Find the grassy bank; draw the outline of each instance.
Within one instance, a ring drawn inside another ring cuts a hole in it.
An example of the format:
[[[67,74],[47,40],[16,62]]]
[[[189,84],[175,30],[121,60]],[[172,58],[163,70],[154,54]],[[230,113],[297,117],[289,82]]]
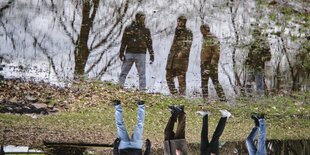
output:
[[[115,129],[114,108],[110,101],[114,99],[121,100],[124,110],[125,122],[130,135],[136,122],[136,107],[135,100],[138,99],[146,101],[146,113],[144,138],[149,138],[153,143],[153,147],[162,147],[163,133],[167,121],[170,115],[167,106],[173,104],[184,104],[187,115],[187,119],[186,136],[189,143],[199,143],[202,117],[195,115],[195,111],[203,109],[211,112],[209,119],[210,126],[209,132],[213,132],[220,117],[219,109],[228,109],[233,115],[228,121],[227,125],[221,140],[226,141],[243,141],[252,127],[253,121],[249,118],[250,112],[262,112],[267,114],[267,138],[284,140],[291,139],[310,139],[310,93],[295,93],[283,96],[275,96],[263,98],[249,98],[237,100],[232,106],[225,103],[217,103],[207,104],[203,99],[189,99],[165,96],[157,94],[150,94],[134,91],[124,91],[111,84],[98,82],[83,82],[75,84],[70,88],[60,89],[42,84],[36,85],[27,83],[11,82],[6,81],[1,83],[0,101],[9,100],[13,99],[18,100],[30,94],[38,98],[38,103],[45,103],[51,106],[55,106],[59,109],[59,113],[42,116],[37,116],[6,114],[0,114],[0,141],[4,144],[29,145],[41,145],[43,141],[48,142],[92,143],[93,144],[111,144],[116,136]]]

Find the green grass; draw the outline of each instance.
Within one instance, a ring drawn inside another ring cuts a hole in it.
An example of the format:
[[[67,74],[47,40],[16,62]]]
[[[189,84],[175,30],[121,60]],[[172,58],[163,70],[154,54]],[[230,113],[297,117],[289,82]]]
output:
[[[219,109],[228,109],[233,115],[229,120],[226,127],[224,133],[221,138],[222,141],[243,141],[247,136],[253,125],[253,121],[249,117],[251,112],[259,112],[267,114],[266,118],[267,126],[267,139],[277,139],[281,140],[296,139],[310,139],[310,112],[309,93],[295,93],[288,96],[279,96],[251,99],[243,99],[237,100],[235,104],[231,105],[224,103],[214,103],[209,105],[201,99],[189,99],[157,95],[147,94],[135,91],[124,92],[113,85],[95,82],[77,86],[82,87],[83,93],[78,94],[66,93],[54,97],[52,101],[66,102],[68,104],[67,108],[61,110],[59,113],[46,116],[41,116],[35,119],[25,115],[0,114],[0,141],[6,144],[40,145],[42,141],[98,143],[99,144],[111,144],[116,136],[116,129],[114,115],[114,108],[110,102],[113,99],[118,99],[122,101],[125,122],[130,135],[132,133],[136,120],[136,108],[135,99],[146,100],[146,112],[144,138],[150,138],[154,147],[162,147],[164,129],[170,115],[167,106],[173,104],[184,104],[187,117],[186,138],[189,143],[199,143],[202,118],[194,114],[196,111],[203,109],[211,112],[209,119],[209,133],[213,132],[220,117]],[[76,90],[76,87],[71,88]]]

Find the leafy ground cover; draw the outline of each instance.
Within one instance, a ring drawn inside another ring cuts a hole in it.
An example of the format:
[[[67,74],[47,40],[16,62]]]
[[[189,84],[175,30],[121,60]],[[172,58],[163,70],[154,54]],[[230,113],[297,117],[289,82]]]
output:
[[[244,98],[236,100],[233,104],[221,103],[217,103],[207,104],[207,101],[199,98],[193,99],[178,97],[165,96],[158,94],[148,94],[133,90],[125,91],[112,84],[95,81],[82,81],[75,83],[69,88],[58,88],[42,83],[36,84],[14,80],[0,82],[0,110],[8,102],[23,104],[28,101],[26,95],[36,99],[31,101],[41,104],[45,104],[49,107],[53,107],[58,112],[47,115],[37,115],[0,113],[0,142],[4,145],[11,144],[16,145],[39,146],[44,142],[53,143],[73,143],[96,144],[112,144],[116,135],[114,113],[114,108],[111,104],[111,100],[117,99],[122,101],[124,112],[125,122],[130,135],[136,122],[136,107],[135,100],[140,99],[146,101],[146,114],[144,138],[149,138],[152,142],[154,148],[161,148],[163,139],[163,131],[170,115],[167,106],[173,104],[184,104],[187,117],[186,137],[189,143],[199,143],[202,118],[194,114],[198,110],[206,110],[211,112],[209,119],[210,127],[209,132],[213,132],[221,115],[218,110],[225,109],[229,110],[233,116],[229,119],[221,141],[243,141],[252,127],[253,123],[249,116],[251,112],[259,112],[266,113],[267,125],[267,139],[285,140],[304,139],[310,139],[310,92],[300,92],[283,95],[271,96],[263,98]]]

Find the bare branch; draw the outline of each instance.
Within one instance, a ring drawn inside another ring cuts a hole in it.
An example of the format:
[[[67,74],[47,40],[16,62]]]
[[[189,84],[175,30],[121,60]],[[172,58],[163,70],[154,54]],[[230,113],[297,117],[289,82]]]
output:
[[[14,4],[12,3],[16,1],[14,0],[10,0],[7,4],[0,8],[0,18],[2,16],[2,12],[3,12],[10,7],[12,6],[10,5]]]

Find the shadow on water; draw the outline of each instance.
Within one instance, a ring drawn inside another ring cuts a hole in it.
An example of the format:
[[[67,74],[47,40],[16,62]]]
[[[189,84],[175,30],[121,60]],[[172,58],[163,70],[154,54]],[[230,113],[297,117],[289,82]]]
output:
[[[97,146],[91,146],[69,145],[45,145],[43,151],[33,152],[28,152],[20,150],[20,152],[16,151],[16,148],[13,152],[6,147],[4,149],[5,154],[35,154],[58,155],[83,155],[88,154],[103,155],[112,154],[112,146],[107,147]],[[310,140],[290,140],[286,141],[274,140],[269,140],[266,144],[268,155],[310,155]],[[225,142],[220,144],[221,148],[220,154],[227,155],[248,155],[246,147],[245,142],[239,141],[241,142]],[[189,144],[189,149],[190,155],[199,155],[199,144]],[[163,149],[158,149],[156,150],[152,150],[152,155],[163,155]],[[0,155],[4,155],[1,152]]]

